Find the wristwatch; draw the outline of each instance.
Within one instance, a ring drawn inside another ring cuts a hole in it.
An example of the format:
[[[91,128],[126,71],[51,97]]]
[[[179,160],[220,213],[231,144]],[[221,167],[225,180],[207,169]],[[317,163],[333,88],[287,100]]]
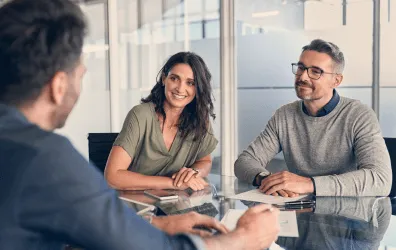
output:
[[[255,179],[256,185],[254,186],[260,186],[263,179],[264,179],[270,175],[272,174],[269,172],[262,172],[258,174]]]

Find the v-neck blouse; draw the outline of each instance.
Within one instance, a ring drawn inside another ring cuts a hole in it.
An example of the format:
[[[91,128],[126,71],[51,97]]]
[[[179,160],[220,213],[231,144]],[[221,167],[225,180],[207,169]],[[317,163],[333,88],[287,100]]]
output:
[[[130,156],[133,160],[128,170],[146,175],[169,176],[178,171],[183,167],[190,167],[198,160],[212,153],[217,145],[218,141],[214,136],[212,127],[210,126],[205,136],[197,141],[192,141],[192,135],[187,136],[183,141],[178,131],[170,149],[167,149],[164,141],[158,118],[155,112],[154,104],[150,102],[135,106],[128,114],[125,120],[121,131],[113,145],[122,147]]]

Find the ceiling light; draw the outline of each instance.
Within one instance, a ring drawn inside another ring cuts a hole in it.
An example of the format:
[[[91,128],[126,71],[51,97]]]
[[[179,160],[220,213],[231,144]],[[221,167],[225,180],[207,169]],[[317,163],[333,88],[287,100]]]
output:
[[[273,11],[260,12],[252,13],[252,17],[255,18],[260,18],[264,17],[275,16],[279,15],[280,12],[277,10]]]

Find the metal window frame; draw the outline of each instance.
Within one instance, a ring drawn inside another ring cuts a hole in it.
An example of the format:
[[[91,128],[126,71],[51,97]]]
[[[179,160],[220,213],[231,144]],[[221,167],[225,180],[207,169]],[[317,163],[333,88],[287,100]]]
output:
[[[237,100],[236,65],[236,60],[235,56],[236,52],[235,25],[234,17],[235,17],[234,7],[235,9],[234,0],[220,0],[220,69],[221,113],[221,175],[234,176],[234,163],[236,159],[238,142],[237,138]]]
[[[380,113],[380,17],[381,13],[380,8],[380,0],[373,0],[373,47],[372,56],[373,54],[372,63],[372,107],[376,114],[379,121]]]
[[[109,50],[109,62],[110,84],[110,116],[111,122],[110,124],[111,132],[119,132],[121,128],[120,117],[121,110],[120,107],[120,92],[119,61],[118,29],[117,8],[117,0],[107,0],[108,22],[108,28]]]

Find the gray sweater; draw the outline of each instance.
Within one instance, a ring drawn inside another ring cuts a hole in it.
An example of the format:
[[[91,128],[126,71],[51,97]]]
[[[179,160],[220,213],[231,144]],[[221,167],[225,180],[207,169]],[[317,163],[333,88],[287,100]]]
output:
[[[392,173],[389,154],[381,134],[379,123],[373,110],[356,100],[341,97],[335,109],[327,115],[322,117],[312,117],[305,114],[302,110],[302,101],[298,101],[285,105],[278,109],[268,123],[265,129],[240,155],[235,164],[235,173],[238,178],[251,183],[259,172],[268,172],[265,168],[272,158],[282,150],[287,165],[290,172],[307,177],[313,177],[316,185],[316,196],[388,196],[392,183]]]

